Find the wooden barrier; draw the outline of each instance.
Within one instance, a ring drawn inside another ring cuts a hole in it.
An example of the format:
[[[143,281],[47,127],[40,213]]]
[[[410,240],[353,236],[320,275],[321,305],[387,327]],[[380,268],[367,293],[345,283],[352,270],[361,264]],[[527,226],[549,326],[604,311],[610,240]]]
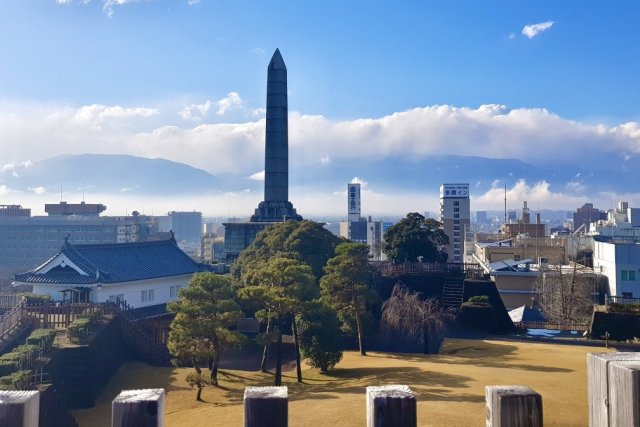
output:
[[[164,389],[144,389],[142,390],[126,390],[121,392],[112,402],[112,427],[164,427]]]
[[[640,360],[640,353],[634,352],[616,352],[614,353],[591,353],[587,355],[588,396],[589,412],[589,426],[593,427],[610,426],[610,400],[611,386],[609,376],[609,365],[614,362],[636,361]]]
[[[25,313],[25,309],[24,304],[20,304],[1,316],[0,317],[0,339],[4,340],[14,329],[20,325],[23,319]]]
[[[487,407],[487,427],[543,427],[542,397],[537,393],[528,387],[524,386],[485,386],[485,395]]]
[[[288,427],[288,390],[285,385],[280,387],[249,387],[245,388],[244,397],[244,427]]]
[[[389,385],[387,386],[375,386],[366,388],[366,411],[367,427],[415,427],[417,424],[416,401],[415,397],[409,387],[405,385]]]
[[[7,427],[38,427],[39,417],[39,412],[40,396],[38,391],[0,391],[0,426]]]
[[[640,425],[640,360],[635,361],[615,361],[610,363],[608,372],[610,385],[609,402],[610,426],[631,427]]]

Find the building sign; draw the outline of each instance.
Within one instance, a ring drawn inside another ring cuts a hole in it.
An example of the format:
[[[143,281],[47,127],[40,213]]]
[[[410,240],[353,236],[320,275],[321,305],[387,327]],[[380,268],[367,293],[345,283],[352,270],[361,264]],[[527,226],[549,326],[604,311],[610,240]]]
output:
[[[469,198],[469,184],[443,184],[440,188],[440,198]]]

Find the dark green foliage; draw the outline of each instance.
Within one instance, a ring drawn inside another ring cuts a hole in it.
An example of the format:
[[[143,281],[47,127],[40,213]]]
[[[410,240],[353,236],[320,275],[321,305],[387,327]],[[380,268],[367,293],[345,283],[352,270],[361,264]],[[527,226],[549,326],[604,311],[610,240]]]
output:
[[[189,382],[192,386],[198,386],[197,400],[200,399],[202,388],[209,383],[217,385],[217,377],[220,354],[223,350],[232,346],[240,345],[244,336],[230,329],[235,327],[238,319],[242,314],[235,300],[235,296],[231,284],[231,277],[210,273],[201,273],[194,275],[188,286],[180,290],[178,300],[169,304],[167,309],[177,314],[171,324],[167,345],[176,365],[185,364],[195,367],[195,376],[190,377]],[[201,381],[201,367],[204,363],[208,365],[210,370],[210,381]]]
[[[38,346],[41,350],[48,351],[51,347],[56,333],[55,329],[35,329],[26,340],[26,343],[29,344]]]
[[[331,307],[320,301],[315,301],[307,304],[304,312],[296,317],[300,339],[300,345],[302,354],[310,365],[324,372],[334,367],[342,358],[340,322],[336,312]]]
[[[94,320],[90,317],[77,317],[67,328],[67,335],[70,341],[77,344],[84,343],[88,340],[89,335],[91,327],[94,325]]]
[[[345,319],[353,318],[356,324],[356,329],[360,351],[362,355],[366,354],[364,349],[362,336],[363,332],[362,317],[367,310],[367,303],[375,298],[375,293],[370,287],[374,274],[374,270],[370,265],[368,259],[369,250],[367,244],[344,242],[336,247],[336,255],[329,260],[325,270],[326,274],[322,278],[320,283],[322,299],[336,310]]]
[[[328,259],[334,255],[335,247],[340,243],[340,239],[324,228],[322,224],[313,221],[305,220],[303,221],[288,221],[270,226],[259,233],[253,243],[242,252],[234,264],[232,270],[233,277],[242,278],[254,269],[256,265],[271,258],[277,257],[293,258],[310,266],[317,281],[321,276]]]
[[[40,353],[40,348],[35,345],[24,344],[15,348],[10,352],[0,356],[0,363],[5,362],[15,362],[18,369],[29,369],[33,367],[35,362],[37,358]]]
[[[22,293],[24,294],[19,294],[19,295],[24,297],[27,305],[34,305],[51,302],[52,301],[52,297],[50,295],[46,295],[30,293]]]
[[[609,312],[632,313],[640,313],[640,304],[626,304],[610,303],[608,306],[608,310]]]
[[[480,296],[473,296],[468,299],[467,302],[473,304],[488,304],[489,302],[489,297],[486,295],[482,295]]]
[[[0,390],[27,390],[29,387],[32,374],[31,370],[21,370],[6,376],[0,377]]]
[[[14,360],[0,360],[0,377],[9,375],[19,370],[18,363],[18,361]]]
[[[384,237],[385,244],[384,251],[390,260],[396,263],[401,263],[406,261],[413,262],[417,262],[420,258],[424,262],[442,262],[446,261],[446,254],[442,252],[442,247],[450,241],[442,229],[442,224],[432,219],[427,219],[418,213],[408,213],[407,217],[391,227],[385,232]]]

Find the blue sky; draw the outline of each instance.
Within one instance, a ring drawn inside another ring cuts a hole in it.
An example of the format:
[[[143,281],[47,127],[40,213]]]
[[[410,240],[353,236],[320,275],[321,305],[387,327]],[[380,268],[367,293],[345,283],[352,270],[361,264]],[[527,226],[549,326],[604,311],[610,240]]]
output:
[[[611,168],[633,169],[640,158],[640,1],[616,1],[367,1],[63,0],[5,0],[0,2],[0,201],[18,203],[30,196],[40,196],[35,205],[56,193],[43,183],[30,193],[10,186],[3,173],[19,178],[18,168],[59,154],[116,153],[165,158],[207,170],[213,174],[238,173],[248,180],[259,180],[263,166],[264,114],[267,63],[276,47],[280,48],[289,70],[290,154],[292,165],[292,197],[311,211],[342,213],[344,188],[296,189],[294,168],[329,168],[338,161],[354,160],[353,176],[366,183],[370,177],[359,175],[356,160],[362,156],[412,158],[448,154],[516,159],[539,166],[560,160],[585,170],[610,164]],[[640,206],[640,193],[621,192],[614,186],[605,194],[592,189],[578,177],[562,186],[539,182],[519,182],[515,175],[508,184],[515,204],[528,199],[532,208],[574,208],[587,200],[609,205],[611,200],[625,199]],[[421,194],[402,193],[400,177],[397,192],[387,194],[366,185],[362,192],[373,212],[437,210],[438,182]],[[472,209],[501,209],[503,181],[478,183]],[[234,200],[181,201],[181,207],[206,210],[211,206],[238,203],[238,211],[251,211],[262,197],[257,191],[245,191]],[[327,196],[322,201],[303,197],[311,192]]]
[[[124,104],[157,102],[173,98],[218,98],[233,90],[239,93],[248,105],[261,106],[264,100],[264,66],[275,47],[280,47],[290,70],[291,108],[306,114],[320,114],[333,118],[375,117],[419,106],[441,104],[473,107],[492,103],[518,107],[543,107],[570,119],[639,120],[640,74],[640,2],[634,1],[417,1],[411,2],[355,1],[224,1],[204,0],[190,6],[186,0],[132,2],[108,7],[101,1],[59,3],[55,0],[6,1],[0,7],[0,97],[81,103]],[[520,33],[525,25],[554,21],[553,26],[531,39]]]

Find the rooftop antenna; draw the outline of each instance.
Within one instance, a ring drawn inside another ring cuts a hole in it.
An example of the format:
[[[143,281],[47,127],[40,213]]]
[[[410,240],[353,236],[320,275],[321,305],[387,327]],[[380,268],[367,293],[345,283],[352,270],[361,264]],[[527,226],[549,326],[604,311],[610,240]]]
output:
[[[504,192],[504,223],[507,224],[507,190],[506,181],[505,179]]]
[[[63,200],[63,186],[61,181],[60,186],[60,202],[64,201]]]
[[[85,200],[85,183],[83,180],[82,193],[82,201],[84,204]]]

